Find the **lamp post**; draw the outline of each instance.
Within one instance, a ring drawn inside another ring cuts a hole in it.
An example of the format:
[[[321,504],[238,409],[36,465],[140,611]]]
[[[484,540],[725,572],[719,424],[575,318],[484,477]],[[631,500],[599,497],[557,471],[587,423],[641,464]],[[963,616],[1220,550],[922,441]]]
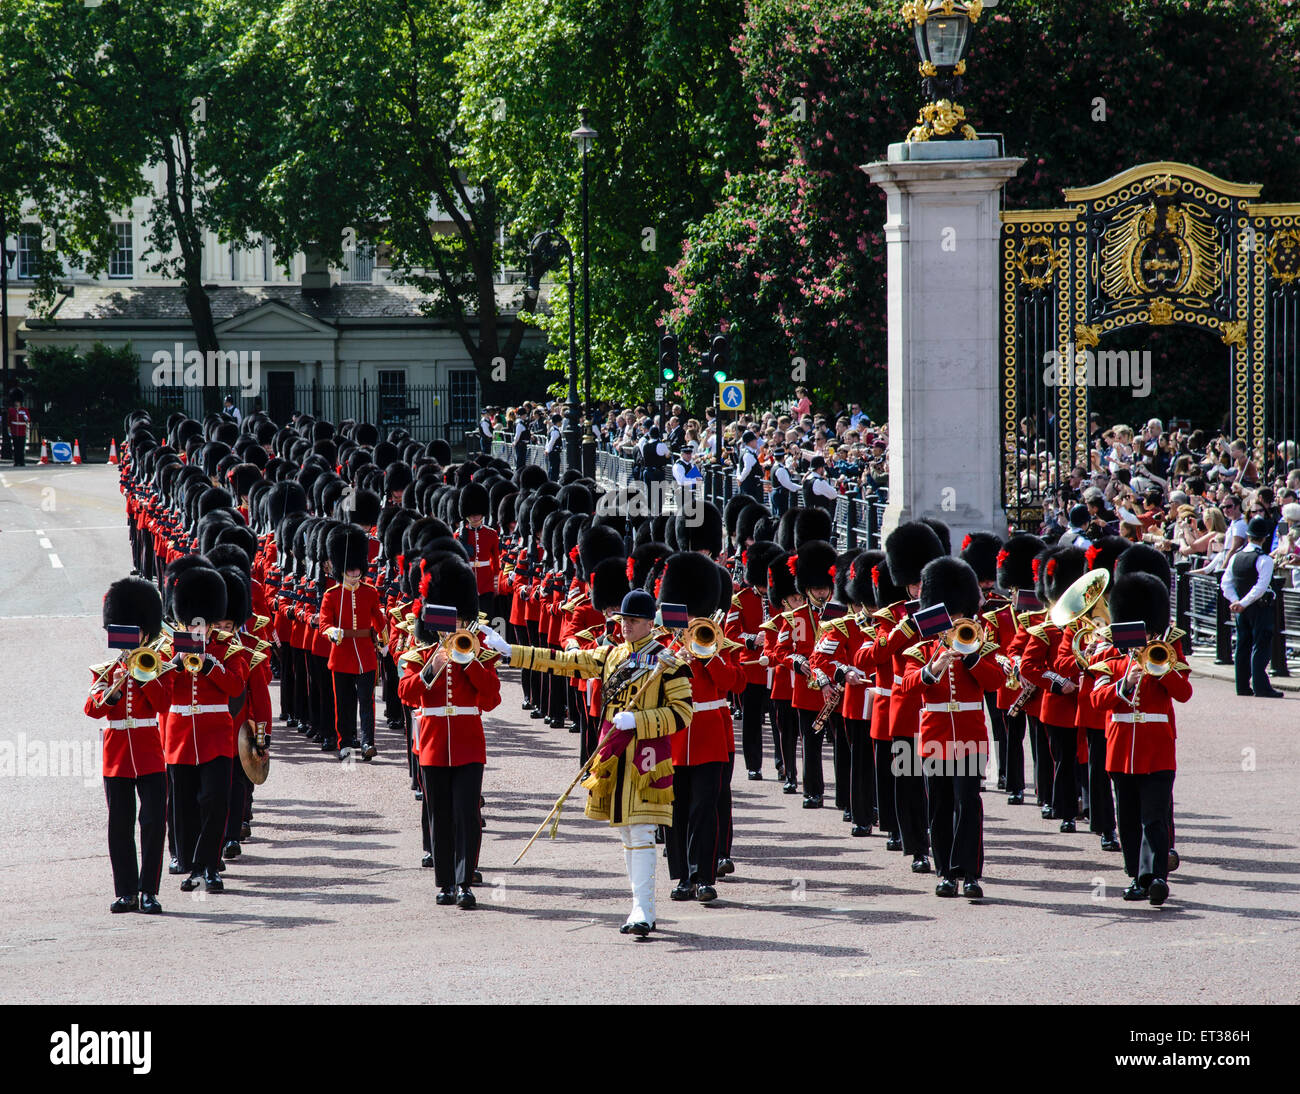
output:
[[[8,403],[10,387],[8,312],[8,271],[17,253],[8,249],[7,221],[4,201],[0,199],[0,378],[0,391],[3,395],[4,405]],[[0,429],[0,459],[12,458],[11,443],[8,427],[6,422]]]
[[[587,111],[585,107],[579,107],[580,125],[569,134],[582,158],[582,237],[583,259],[583,353],[584,397],[583,406],[585,433],[582,439],[582,470],[584,475],[595,476],[595,442],[591,421],[590,354],[591,343],[590,332],[589,230],[588,154],[599,134],[587,124]]]
[[[569,466],[578,467],[581,454],[581,436],[576,416],[578,403],[575,319],[575,286],[573,250],[569,240],[553,226],[534,237],[530,242],[531,277],[534,289],[539,289],[542,276],[555,265],[560,258],[567,258],[567,288],[569,319],[569,389],[568,400],[571,409],[565,432],[566,457]]]
[[[935,140],[977,139],[976,131],[967,121],[964,108],[956,102],[963,89],[962,77],[966,69],[965,57],[977,22],[984,11],[995,8],[998,0],[906,0],[901,9],[902,17],[912,29],[914,42],[920,59],[918,67],[922,80],[922,93],[929,101],[920,109],[916,125],[907,136],[907,142]]]

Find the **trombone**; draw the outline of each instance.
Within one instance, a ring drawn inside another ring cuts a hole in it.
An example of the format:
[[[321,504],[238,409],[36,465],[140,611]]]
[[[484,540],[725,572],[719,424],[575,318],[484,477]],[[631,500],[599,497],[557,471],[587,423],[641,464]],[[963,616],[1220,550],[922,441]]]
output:
[[[476,659],[481,648],[479,640],[473,632],[479,624],[475,623],[471,628],[461,628],[452,632],[445,638],[433,643],[418,643],[401,655],[399,662],[409,665],[423,662],[425,653],[436,648],[441,648],[447,656],[448,660],[457,664],[465,665]]]
[[[984,627],[971,618],[961,617],[952,621],[952,625],[943,637],[943,643],[961,657],[978,651],[984,644]]]
[[[694,657],[704,660],[708,660],[717,654],[720,646],[721,634],[717,625],[710,619],[700,617],[692,620],[683,631],[681,637],[682,646]]]
[[[1137,651],[1134,656],[1137,663],[1141,666],[1143,674],[1158,677],[1162,676],[1175,666],[1176,660],[1175,651],[1173,645],[1161,639],[1148,644]]]
[[[165,665],[158,651],[158,647],[165,639],[166,635],[161,635],[151,642],[131,650],[125,651],[116,659],[99,668],[91,687],[97,686],[106,680],[115,669],[120,667],[138,682],[146,683],[158,677],[165,670]]]

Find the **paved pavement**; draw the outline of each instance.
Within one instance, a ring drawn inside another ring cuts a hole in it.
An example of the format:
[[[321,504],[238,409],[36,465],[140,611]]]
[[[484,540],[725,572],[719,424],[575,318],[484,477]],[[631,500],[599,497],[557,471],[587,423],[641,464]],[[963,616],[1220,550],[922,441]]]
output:
[[[1237,699],[1225,682],[1198,677],[1196,695],[1181,714],[1176,828],[1183,862],[1164,908],[1124,904],[1121,860],[1085,833],[1064,837],[1031,806],[1010,808],[1001,794],[985,794],[986,901],[941,901],[878,836],[853,840],[835,810],[805,811],[772,780],[736,783],[736,874],[722,883],[714,906],[671,904],[665,863],[659,875],[659,932],[641,944],[616,933],[629,905],[621,853],[610,830],[582,818],[579,798],[566,809],[556,842],[540,841],[517,868],[509,864],[574,770],[576,738],[520,716],[516,673],[505,673],[503,705],[488,720],[487,820],[479,911],[435,907],[432,871],[420,869],[419,809],[406,785],[399,740],[380,728],[381,755],[372,764],[340,765],[278,726],[271,775],[255,800],[254,837],[230,866],[224,895],[180,894],[176,878],[163,878],[163,917],[112,916],[96,726],[81,713],[89,664],[104,657],[98,605],[107,583],[130,568],[121,506],[112,468],[6,468],[0,478],[0,688],[6,716],[0,726],[0,899],[0,1001],[7,1002],[537,1002],[626,1000],[632,985],[653,983],[660,1002],[869,1002],[1194,1003],[1295,1002],[1300,995],[1300,827],[1295,806],[1300,779],[1300,702]],[[42,759],[61,774],[33,773]]]

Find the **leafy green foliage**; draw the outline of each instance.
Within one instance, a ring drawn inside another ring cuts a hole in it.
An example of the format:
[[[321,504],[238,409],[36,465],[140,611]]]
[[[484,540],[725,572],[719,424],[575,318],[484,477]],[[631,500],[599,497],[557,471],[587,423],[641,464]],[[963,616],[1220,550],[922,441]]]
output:
[[[106,451],[112,438],[120,440],[123,417],[129,410],[140,405],[138,383],[140,358],[130,345],[112,348],[98,342],[84,355],[69,347],[37,346],[30,351],[29,363],[34,375],[26,398],[35,424],[45,439],[80,440],[83,459]]]

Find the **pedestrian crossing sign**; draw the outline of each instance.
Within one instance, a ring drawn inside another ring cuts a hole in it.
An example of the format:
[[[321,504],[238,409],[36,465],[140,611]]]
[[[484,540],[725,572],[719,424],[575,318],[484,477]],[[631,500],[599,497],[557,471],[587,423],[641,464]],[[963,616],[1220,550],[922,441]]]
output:
[[[736,381],[728,380],[720,383],[719,401],[722,407],[729,411],[742,411],[746,409],[745,390],[745,385],[743,381]]]

